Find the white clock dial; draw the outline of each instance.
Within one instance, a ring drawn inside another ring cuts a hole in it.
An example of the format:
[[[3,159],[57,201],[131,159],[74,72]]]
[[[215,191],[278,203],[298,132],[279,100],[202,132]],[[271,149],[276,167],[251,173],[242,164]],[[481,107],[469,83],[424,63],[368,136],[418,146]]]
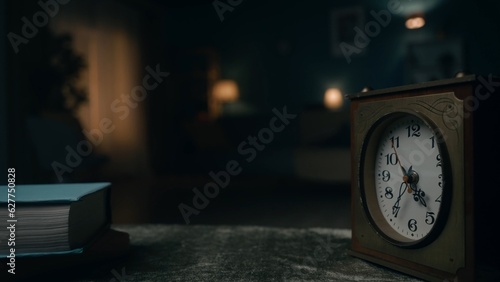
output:
[[[375,186],[378,204],[381,214],[391,228],[409,241],[417,241],[426,237],[434,226],[439,215],[443,189],[443,173],[440,150],[438,144],[438,135],[424,122],[416,116],[408,114],[396,119],[388,125],[381,135],[375,158]]]

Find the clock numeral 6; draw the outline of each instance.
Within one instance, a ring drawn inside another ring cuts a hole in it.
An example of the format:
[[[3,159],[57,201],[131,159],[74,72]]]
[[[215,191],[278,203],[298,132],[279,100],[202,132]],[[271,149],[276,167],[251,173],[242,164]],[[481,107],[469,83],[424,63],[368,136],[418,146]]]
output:
[[[417,221],[414,219],[410,219],[408,223],[408,227],[410,231],[415,232],[417,229]]]

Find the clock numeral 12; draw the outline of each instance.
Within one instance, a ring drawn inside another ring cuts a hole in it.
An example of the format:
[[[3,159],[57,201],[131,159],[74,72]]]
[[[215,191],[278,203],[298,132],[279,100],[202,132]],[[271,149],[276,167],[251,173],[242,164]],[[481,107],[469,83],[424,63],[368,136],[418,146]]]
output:
[[[406,128],[408,132],[408,138],[411,137],[420,137],[421,133],[420,132],[420,125],[416,124],[413,124],[413,125],[406,127]]]

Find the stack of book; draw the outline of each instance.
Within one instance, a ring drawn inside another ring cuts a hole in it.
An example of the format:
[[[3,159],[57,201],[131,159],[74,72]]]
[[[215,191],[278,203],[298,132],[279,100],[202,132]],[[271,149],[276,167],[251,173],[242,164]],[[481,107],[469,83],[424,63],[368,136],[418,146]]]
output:
[[[9,276],[17,278],[42,272],[81,264],[107,260],[124,255],[128,249],[129,239],[128,234],[111,229],[110,183],[86,183],[0,186],[0,245],[1,277]]]

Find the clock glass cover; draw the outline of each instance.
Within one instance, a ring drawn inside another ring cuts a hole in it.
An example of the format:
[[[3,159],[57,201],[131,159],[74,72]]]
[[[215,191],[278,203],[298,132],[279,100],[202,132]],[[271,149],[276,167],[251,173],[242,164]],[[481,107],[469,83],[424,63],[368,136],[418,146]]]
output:
[[[371,150],[365,153],[374,155],[370,161],[374,162],[371,178],[374,185],[373,192],[366,195],[372,199],[365,199],[372,206],[370,211],[374,224],[385,237],[394,242],[409,245],[413,245],[425,241],[437,228],[439,218],[443,201],[444,183],[442,137],[421,118],[412,114],[403,113],[387,118],[377,127],[378,131],[370,141],[375,143]]]

